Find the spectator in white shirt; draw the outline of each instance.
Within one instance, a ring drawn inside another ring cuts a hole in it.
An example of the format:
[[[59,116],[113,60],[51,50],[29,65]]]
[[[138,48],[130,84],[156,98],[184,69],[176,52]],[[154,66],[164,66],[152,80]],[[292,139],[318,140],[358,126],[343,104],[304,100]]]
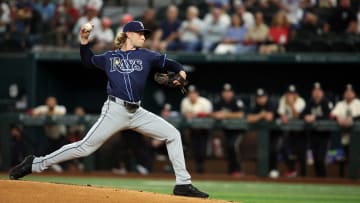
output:
[[[180,46],[182,51],[189,52],[197,51],[200,49],[201,45],[201,35],[204,25],[203,21],[198,17],[199,13],[199,11],[197,7],[193,6],[189,6],[187,9],[187,20],[183,21],[179,29],[180,37]]]
[[[7,28],[7,26],[10,22],[10,10],[8,4],[4,2],[0,3],[0,34],[5,33]]]
[[[188,92],[186,97],[181,101],[180,112],[185,117],[187,121],[191,122],[192,119],[197,118],[208,117],[213,110],[213,106],[210,100],[200,95],[198,89],[193,85],[188,86]],[[196,166],[196,173],[204,173],[205,171],[204,165],[206,157],[207,145],[209,133],[209,129],[199,128],[192,128],[188,130],[191,142],[192,148],[192,156],[195,160]]]
[[[74,26],[72,33],[73,33],[73,36],[76,36],[77,42],[80,42],[80,38],[79,34],[81,26],[86,23],[90,22],[93,26],[93,30],[90,35],[89,37],[89,41],[91,42],[94,40],[94,36],[98,29],[99,30],[101,26],[101,21],[99,17],[98,18],[99,11],[93,6],[87,6],[86,11],[86,13],[79,18]]]
[[[204,29],[202,35],[202,52],[205,53],[212,52],[217,45],[223,38],[224,37],[228,27],[230,26],[231,22],[230,16],[220,7],[220,8],[216,6],[212,8],[211,12],[204,17]]]
[[[337,102],[334,108],[331,113],[331,117],[333,117],[337,122],[341,129],[341,142],[345,155],[345,160],[342,162],[340,162],[339,176],[344,178],[345,172],[345,165],[347,158],[348,160],[349,153],[350,133],[350,129],[354,121],[360,118],[360,100],[357,98],[356,93],[352,85],[348,84],[345,89],[343,96],[343,100]]]
[[[46,138],[47,136],[47,145],[42,153],[47,154],[59,148],[67,143],[65,136],[67,132],[66,126],[62,124],[46,124],[44,127]],[[32,116],[36,117],[43,116],[64,116],[67,111],[65,106],[58,104],[57,98],[53,96],[50,96],[46,98],[44,105],[40,105],[32,109]],[[63,172],[63,168],[68,162],[64,162],[62,165],[56,164],[51,167],[54,171],[61,173]]]
[[[107,17],[103,17],[101,21],[101,26],[99,30],[98,28],[94,34],[94,43],[92,47],[93,50],[97,52],[104,51],[102,50],[109,49],[113,49],[114,33],[112,29],[112,21],[111,19]]]
[[[283,155],[285,162],[287,166],[287,171],[285,175],[287,177],[296,177],[297,175],[296,165],[297,161],[300,163],[300,172],[301,176],[306,176],[306,146],[307,148],[306,138],[303,131],[288,130],[290,131],[284,131],[284,144],[282,147],[281,152]],[[291,120],[296,120],[300,119],[301,114],[304,110],[306,106],[306,102],[299,94],[294,85],[290,85],[287,90],[285,94],[280,98],[279,103],[278,112],[282,125],[286,125]]]

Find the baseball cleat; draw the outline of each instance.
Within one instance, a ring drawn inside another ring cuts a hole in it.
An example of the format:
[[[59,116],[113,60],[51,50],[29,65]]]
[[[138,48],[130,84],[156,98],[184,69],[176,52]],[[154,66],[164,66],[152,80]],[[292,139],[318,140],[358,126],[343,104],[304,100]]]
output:
[[[16,180],[25,176],[31,173],[32,171],[31,172],[32,167],[32,163],[35,157],[34,155],[30,155],[26,157],[25,158],[21,163],[17,165],[13,168],[10,170],[9,177],[12,180]]]
[[[191,184],[187,184],[185,185],[177,185],[174,187],[173,194],[176,195],[182,196],[195,197],[204,198],[208,198],[209,196],[208,194],[199,190]]]

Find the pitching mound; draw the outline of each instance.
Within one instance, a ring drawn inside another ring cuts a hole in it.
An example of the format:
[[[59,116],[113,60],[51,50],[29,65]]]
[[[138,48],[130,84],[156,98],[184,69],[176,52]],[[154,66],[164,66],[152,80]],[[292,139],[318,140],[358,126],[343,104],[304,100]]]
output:
[[[47,202],[56,203],[72,202],[97,203],[115,202],[130,203],[138,202],[155,203],[224,203],[228,201],[206,199],[192,198],[169,195],[149,192],[128,190],[124,189],[99,187],[74,185],[25,181],[4,180],[0,180],[0,202],[23,203],[23,202],[30,203],[49,203]]]

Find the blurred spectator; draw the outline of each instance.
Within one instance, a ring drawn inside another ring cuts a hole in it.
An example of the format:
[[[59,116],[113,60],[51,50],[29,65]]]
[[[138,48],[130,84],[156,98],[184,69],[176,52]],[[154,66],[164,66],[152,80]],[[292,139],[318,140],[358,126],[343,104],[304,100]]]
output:
[[[302,19],[303,15],[303,2],[304,4],[305,0],[275,0],[279,8],[279,11],[281,11],[285,12],[286,15],[288,20],[292,27],[296,29],[298,27],[300,19]]]
[[[247,123],[254,124],[262,122],[272,122],[275,120],[277,113],[276,104],[272,103],[269,99],[269,94],[263,88],[259,88],[256,92],[256,97],[255,106],[251,109],[249,114],[247,116]],[[270,135],[269,140],[269,178],[278,178],[279,176],[278,161],[278,157],[280,150],[281,145],[280,141],[281,131],[273,129],[269,131]]]
[[[42,18],[41,19],[42,31],[43,43],[47,44],[51,43],[51,35],[54,29],[52,22],[55,15],[56,9],[56,4],[50,0],[43,0],[40,2],[39,0],[38,2],[34,4],[34,9],[39,13],[40,13]]]
[[[13,83],[9,85],[8,90],[9,99],[11,100],[10,104],[8,106],[8,111],[13,112],[26,112],[28,109],[27,93],[25,88],[22,86],[16,83]]]
[[[169,161],[167,154],[168,154],[165,142],[160,140],[155,139],[151,139],[151,147],[150,145],[152,156],[151,166],[155,166],[154,165],[155,161],[167,161],[167,163],[164,167],[164,170],[168,172],[172,171],[172,166],[170,162]],[[178,111],[173,110],[172,105],[169,103],[165,103],[160,113],[161,117],[165,119],[179,118],[180,114]],[[153,167],[150,169],[152,170]]]
[[[323,30],[324,26],[324,22],[314,13],[310,11],[308,11],[304,13],[304,16],[300,23],[300,29],[297,29],[296,32],[296,37],[313,38],[311,37],[320,36],[325,32]]]
[[[238,119],[243,118],[245,114],[244,109],[244,102],[240,99],[235,97],[235,93],[231,85],[226,82],[223,86],[221,93],[220,100],[214,104],[214,111],[211,116],[218,120],[233,119]],[[225,140],[225,144],[226,154],[228,166],[228,174],[233,175],[231,176],[238,177],[243,176],[243,173],[241,165],[239,150],[240,143],[244,132],[239,130],[226,129],[222,129],[224,136]]]
[[[231,5],[230,6],[230,1],[228,0],[205,0],[206,3],[209,7],[210,8],[221,5],[225,10],[226,11],[228,11],[229,10]]]
[[[258,51],[258,49],[259,45],[264,43],[267,39],[268,34],[269,32],[269,28],[264,22],[263,16],[262,12],[259,11],[255,13],[255,25],[251,28],[249,30],[246,35],[244,40],[243,43],[237,45],[236,49],[236,53],[242,54],[243,53],[254,53]]]
[[[11,155],[10,161],[11,167],[12,167],[18,164],[24,159],[27,154],[28,150],[24,138],[25,135],[22,127],[18,125],[12,125],[10,128],[11,143],[10,148],[10,157]]]
[[[355,90],[351,84],[347,84],[343,96],[343,100],[337,102],[334,108],[331,112],[331,117],[336,120],[341,129],[341,142],[345,155],[345,160],[340,163],[340,168],[339,173],[340,177],[344,177],[345,173],[345,165],[348,159],[349,155],[350,132],[352,126],[354,121],[360,119],[360,101],[357,97]]]
[[[284,12],[280,11],[273,17],[273,20],[269,30],[268,41],[268,42],[262,45],[260,45],[259,49],[259,53],[262,54],[270,54],[282,51],[283,46],[288,42],[290,35],[290,24]]]
[[[165,103],[160,113],[161,117],[165,118],[166,119],[175,118],[181,115],[180,114],[178,111],[173,110],[173,108],[171,104],[169,103]]]
[[[337,0],[318,0],[318,6],[321,8],[329,8],[336,7],[337,5]]]
[[[182,51],[189,52],[199,51],[201,48],[201,35],[204,25],[203,21],[198,17],[199,13],[199,11],[197,7],[193,6],[188,6],[187,11],[186,20],[182,22],[180,29],[179,27],[180,41],[180,46]]]
[[[209,116],[213,109],[212,102],[211,104],[210,100],[200,95],[199,91],[197,89],[194,85],[189,85],[187,96],[182,99],[180,106],[180,112],[189,123],[192,119],[197,118],[205,117]],[[206,157],[207,145],[209,134],[209,130],[202,128],[189,128],[189,134],[192,146],[192,156],[195,160],[196,164],[196,173],[204,173],[205,171],[204,165]]]
[[[66,133],[66,138],[68,141],[68,143],[73,143],[78,141],[82,139],[86,134],[86,125],[82,123],[78,123],[68,126],[67,135]],[[84,170],[83,158],[78,158],[80,159],[74,159],[68,162],[71,164],[75,166],[77,170],[82,171]],[[79,119],[83,118],[86,114],[86,113],[85,109],[81,106],[76,106],[73,112],[74,115],[79,117]]]
[[[134,19],[132,15],[128,13],[126,13],[121,16],[119,24],[116,30],[116,31],[115,35],[116,34],[123,31],[123,26],[127,23],[133,21]]]
[[[293,177],[297,176],[296,163],[299,162],[300,164],[300,175],[305,177],[306,173],[306,137],[302,131],[290,130],[288,131],[284,131],[284,145],[282,149],[283,160],[284,159],[287,166],[287,170],[286,177]],[[296,120],[300,119],[300,115],[304,110],[306,106],[306,102],[299,94],[296,89],[295,85],[289,85],[289,86],[285,94],[279,99],[278,113],[280,117],[280,121],[282,125],[286,125],[291,120]]]
[[[56,43],[54,44],[57,46],[70,46],[73,39],[72,40],[72,35],[71,33],[73,29],[75,24],[79,18],[80,17],[80,13],[73,5],[73,0],[63,0],[63,3],[58,5],[56,9],[55,15],[53,21],[54,26],[55,30]]]
[[[163,50],[174,51],[178,50],[179,46],[179,29],[181,25],[181,21],[178,17],[179,13],[178,9],[176,5],[170,5],[167,7],[166,14],[166,18],[162,21],[160,27],[161,25],[162,32],[161,41],[162,45],[161,45]]]
[[[230,18],[228,14],[224,12],[223,8],[215,6],[211,9],[210,13],[206,14],[204,18],[204,29],[202,35],[202,52],[204,53],[213,52],[213,51],[217,45],[222,40],[226,33],[227,28],[229,27],[231,22]]]
[[[150,155],[150,148],[147,137],[133,130],[125,130],[118,133],[122,134],[118,137],[120,137],[114,145],[113,154],[116,154],[114,167],[112,168],[112,172],[119,175],[124,175],[129,171],[136,170],[139,174],[144,175],[149,175],[151,167],[150,163],[151,159]]]
[[[240,4],[235,7],[235,14],[241,17],[244,25],[247,29],[251,29],[255,24],[255,21],[254,16],[252,12],[248,11],[245,5],[246,4]]]
[[[357,33],[359,36],[360,32],[360,4],[359,4],[357,12]]]
[[[7,31],[8,29],[9,24],[11,19],[10,16],[10,10],[9,5],[5,2],[1,2],[0,5],[0,35],[1,35]]]
[[[339,5],[336,9],[331,15],[327,21],[324,25],[324,29],[325,33],[332,32],[339,34],[356,34],[357,26],[357,19],[356,10],[352,7],[351,6],[351,1],[349,0],[339,0]]]
[[[85,14],[86,10],[87,0],[74,0],[73,3],[75,8],[79,11],[80,15],[81,15]],[[63,1],[65,0],[61,0]]]
[[[333,103],[326,97],[320,83],[316,82],[313,87],[311,97],[307,103],[305,109],[303,113],[304,115],[304,119],[306,123],[311,125],[320,120],[328,120],[330,117],[330,113],[333,107]],[[330,145],[330,141],[331,131],[326,131],[308,130],[308,135],[310,143],[310,149],[312,153],[314,161],[315,173],[317,177],[327,177],[326,168],[326,158],[328,150]]]
[[[163,49],[161,46],[161,42],[162,30],[159,24],[156,20],[156,12],[154,8],[147,8],[144,12],[142,19],[140,19],[143,23],[144,27],[147,29],[152,30],[152,31],[147,37],[146,35],[146,39],[144,47],[151,49],[151,50],[162,51]]]
[[[56,150],[62,146],[68,143],[65,137],[66,133],[67,133],[66,126],[62,124],[55,124],[49,123],[44,126],[45,133],[47,140],[46,148],[43,154],[48,154]],[[54,116],[64,116],[66,113],[66,107],[58,104],[57,98],[53,96],[50,96],[46,98],[44,105],[40,105],[36,107],[32,110],[32,116],[36,117],[39,116],[51,117]],[[54,171],[61,173],[63,172],[63,168],[68,163],[64,162],[63,165],[56,164],[51,167]]]
[[[259,11],[263,13],[264,17],[264,20],[265,24],[270,25],[273,17],[278,11],[279,10],[276,1],[278,0],[247,0],[245,4],[249,10],[250,11],[254,13]]]
[[[103,17],[101,20],[101,25],[99,30],[98,28],[94,34],[94,39],[93,43],[92,48],[95,52],[99,52],[104,50],[113,49],[114,33],[112,29],[112,21],[111,19],[107,17]]]
[[[15,3],[14,2],[9,4],[11,13],[11,21],[9,29],[9,33],[7,39],[10,45],[11,49],[18,51],[23,51],[24,49],[31,48],[36,44],[42,42],[42,29],[41,14],[33,8],[33,4],[31,2],[23,3],[19,2]]]
[[[247,29],[244,24],[242,18],[238,15],[234,14],[233,13],[232,18],[231,26],[230,26],[226,29],[226,33],[222,40],[219,42],[214,51],[214,53],[219,54],[232,54],[236,52],[236,49],[239,44],[243,43],[244,40],[248,30]]]
[[[93,7],[97,10],[99,11],[103,8],[103,4],[104,4],[103,0],[74,0],[74,6],[78,11],[79,9],[80,15],[81,15],[85,14],[88,6],[92,6]],[[62,1],[64,0],[59,0]]]
[[[103,7],[103,3],[104,4],[103,0],[87,0],[87,6],[93,6],[96,10],[100,11]]]
[[[95,26],[93,26],[93,30],[91,33],[89,37],[91,44],[94,39],[94,36],[98,31],[101,27],[101,21],[99,17],[98,16],[99,12],[96,7],[92,6],[88,6],[87,5],[85,14],[80,17],[76,23],[72,31],[72,33],[76,40],[76,42],[73,42],[77,44],[81,41],[80,40],[79,34],[81,26],[86,23],[89,22]]]

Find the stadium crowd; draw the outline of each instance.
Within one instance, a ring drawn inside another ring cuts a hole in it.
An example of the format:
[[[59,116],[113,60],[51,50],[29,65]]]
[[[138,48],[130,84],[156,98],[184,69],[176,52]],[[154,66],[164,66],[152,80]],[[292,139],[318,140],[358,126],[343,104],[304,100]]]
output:
[[[254,53],[269,54],[278,52],[305,51],[312,51],[353,52],[359,50],[360,16],[359,2],[350,0],[213,0],[179,1],[164,8],[144,8],[144,12],[140,15],[119,12],[116,17],[108,15],[106,7],[116,6],[111,1],[101,0],[1,0],[0,15],[0,42],[3,51],[13,51],[36,50],[46,47],[59,48],[73,48],[78,46],[78,33],[81,25],[86,22],[94,23],[94,30],[91,37],[93,48],[99,51],[112,48],[112,41],[121,28],[123,24],[133,19],[142,20],[146,28],[154,31],[148,38],[147,47],[153,49],[161,51],[177,51],[225,54],[230,53],[240,54],[247,53]]]

